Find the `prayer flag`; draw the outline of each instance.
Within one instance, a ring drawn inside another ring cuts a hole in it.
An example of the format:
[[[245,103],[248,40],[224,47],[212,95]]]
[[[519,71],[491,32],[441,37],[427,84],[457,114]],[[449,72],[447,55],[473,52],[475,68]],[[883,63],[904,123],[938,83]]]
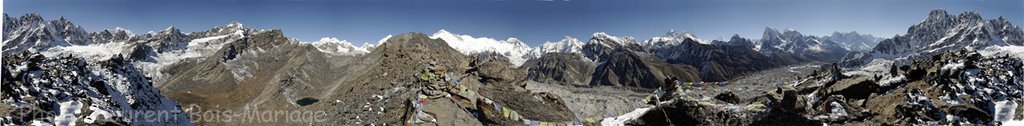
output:
[[[503,113],[503,117],[508,118],[510,118],[510,111],[508,111],[508,110],[504,108],[502,109]]]

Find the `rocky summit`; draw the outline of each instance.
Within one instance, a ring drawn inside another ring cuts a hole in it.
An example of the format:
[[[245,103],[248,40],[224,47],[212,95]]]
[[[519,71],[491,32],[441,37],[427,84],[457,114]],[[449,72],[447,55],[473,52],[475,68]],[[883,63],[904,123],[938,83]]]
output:
[[[949,125],[1020,125],[1024,117],[1024,33],[1007,18],[984,19],[977,10],[954,15],[939,9],[930,11],[923,21],[909,27],[905,34],[882,38],[856,32],[834,32],[826,36],[817,36],[790,29],[779,30],[766,26],[761,39],[752,39],[735,34],[726,39],[701,39],[693,32],[671,30],[665,34],[646,39],[595,32],[582,40],[569,36],[532,47],[519,38],[499,39],[456,34],[444,29],[432,34],[413,32],[388,35],[376,43],[354,44],[347,40],[329,37],[310,42],[294,38],[284,29],[264,29],[236,22],[196,31],[171,26],[142,34],[120,27],[91,32],[63,17],[48,21],[39,13],[4,17],[2,84],[0,90],[0,125],[420,125],[537,125],[550,126],[573,125]]]

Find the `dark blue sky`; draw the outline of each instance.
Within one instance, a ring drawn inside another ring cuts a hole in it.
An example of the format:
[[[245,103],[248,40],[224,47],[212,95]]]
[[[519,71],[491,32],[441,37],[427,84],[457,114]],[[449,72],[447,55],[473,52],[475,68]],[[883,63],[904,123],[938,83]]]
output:
[[[618,0],[522,1],[412,0],[378,1],[356,0],[273,0],[265,1],[212,0],[6,0],[3,12],[15,17],[36,11],[49,20],[64,16],[91,31],[121,27],[131,29],[137,34],[164,29],[170,25],[186,31],[198,31],[225,25],[232,21],[240,21],[248,27],[267,29],[283,29],[286,35],[304,41],[314,41],[322,37],[336,37],[358,43],[365,42],[374,42],[387,35],[408,32],[422,32],[430,34],[440,29],[446,29],[454,33],[497,38],[518,37],[533,47],[545,41],[556,41],[567,35],[586,40],[594,32],[604,32],[619,36],[633,36],[640,40],[663,34],[671,29],[690,31],[704,39],[726,38],[736,33],[744,37],[758,39],[767,25],[779,29],[792,28],[806,34],[825,35],[835,31],[855,31],[886,37],[904,33],[909,26],[923,20],[931,9],[943,8],[953,14],[977,10],[986,18],[1006,17],[1018,25],[1024,24],[1024,1],[1020,0]]]

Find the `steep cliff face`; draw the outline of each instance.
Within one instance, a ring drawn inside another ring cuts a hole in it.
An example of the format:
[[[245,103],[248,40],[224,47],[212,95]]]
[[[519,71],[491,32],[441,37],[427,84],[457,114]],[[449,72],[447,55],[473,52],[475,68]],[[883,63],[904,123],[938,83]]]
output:
[[[61,17],[60,19],[47,21],[42,18],[42,16],[36,13],[30,13],[22,16],[16,19],[5,14],[4,27],[3,54],[16,54],[24,51],[37,52],[44,51],[52,47],[75,45],[86,45],[94,43],[89,37],[89,33],[85,31],[82,27],[74,24],[68,19]]]
[[[529,72],[527,76],[530,80],[548,83],[555,83],[573,85],[588,85],[591,77],[597,64],[588,60],[578,53],[548,53],[542,57],[528,61],[520,69],[525,69]]]

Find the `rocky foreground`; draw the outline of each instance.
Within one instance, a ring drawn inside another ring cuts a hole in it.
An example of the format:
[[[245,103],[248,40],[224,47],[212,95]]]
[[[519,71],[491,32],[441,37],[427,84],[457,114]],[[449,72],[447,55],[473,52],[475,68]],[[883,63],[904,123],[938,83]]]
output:
[[[7,114],[0,119],[0,125],[66,125],[85,124],[108,125],[192,125],[190,118],[180,108],[176,102],[166,97],[153,87],[150,80],[123,58],[115,58],[108,61],[98,62],[88,62],[82,59],[69,56],[57,57],[48,57],[38,54],[21,53],[17,54],[5,55],[3,61],[3,82],[0,87],[3,91],[0,97],[6,104],[0,104],[0,113]]]
[[[628,124],[639,125],[812,125],[830,124],[851,125],[1000,125],[1004,122],[1024,119],[1020,114],[1024,109],[1021,98],[1024,93],[1023,77],[1018,75],[1024,74],[1024,63],[1020,59],[1008,56],[983,56],[975,51],[962,50],[934,56],[930,59],[920,60],[908,65],[892,67],[889,73],[870,75],[844,74],[844,70],[834,64],[830,67],[825,67],[795,83],[779,87],[763,95],[750,98],[741,98],[731,93],[724,93],[711,97],[694,97],[693,89],[678,85],[659,99],[669,99],[659,103],[649,103],[657,106],[634,111],[642,114],[624,122]]]

